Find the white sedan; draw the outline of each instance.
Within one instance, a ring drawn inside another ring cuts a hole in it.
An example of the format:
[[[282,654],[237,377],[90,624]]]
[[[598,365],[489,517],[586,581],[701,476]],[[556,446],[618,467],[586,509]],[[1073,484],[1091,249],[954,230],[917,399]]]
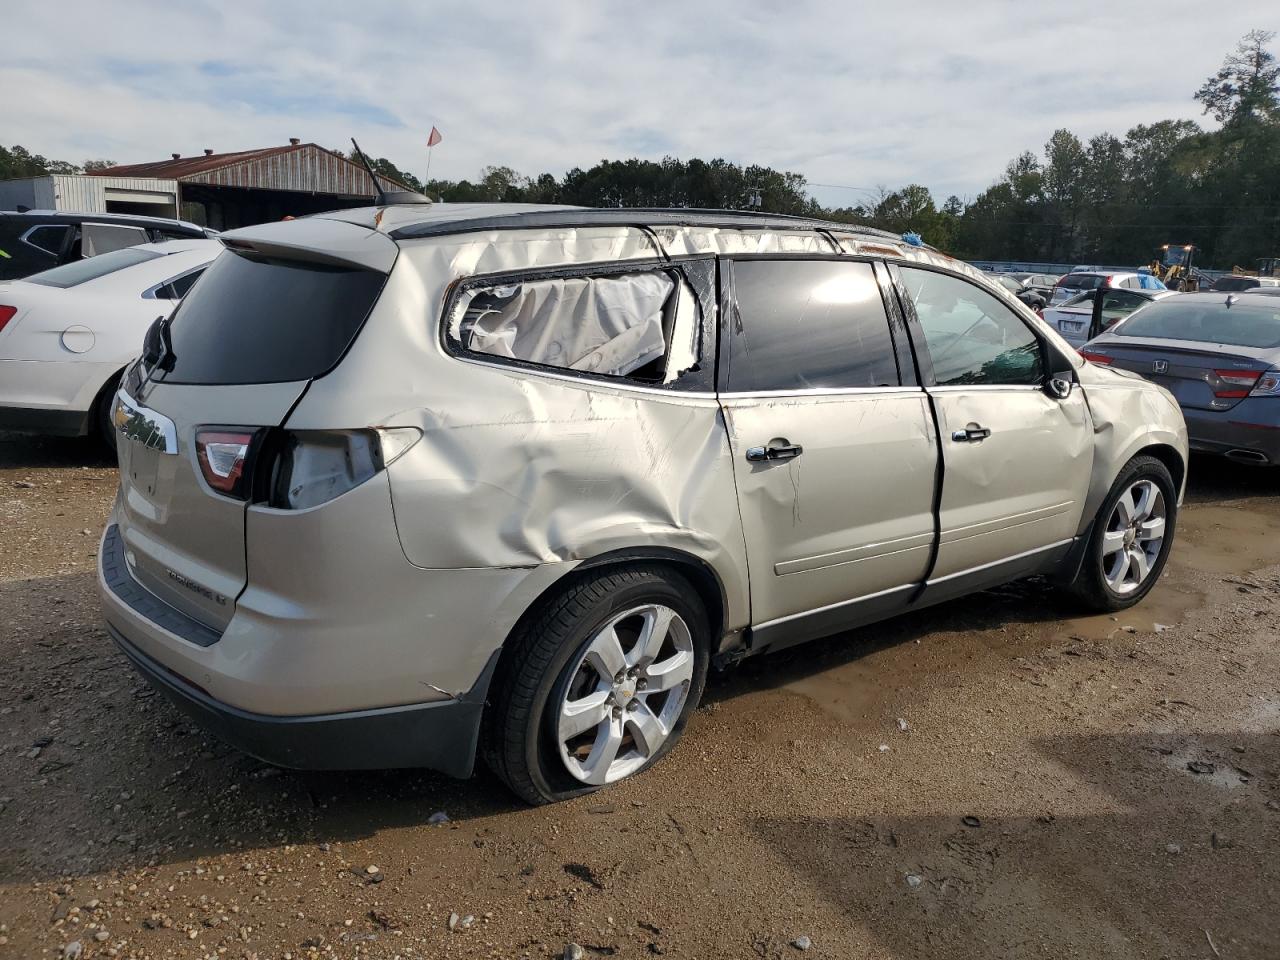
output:
[[[112,400],[123,368],[140,353],[147,328],[158,316],[167,315],[223,248],[219,241],[191,239],[138,245],[63,265],[22,279],[0,283],[0,429],[65,436],[97,435],[113,448],[115,433],[110,424]]]
[[[1081,293],[1061,304],[1045,308],[1042,315],[1045,322],[1058,331],[1070,344],[1078,349],[1090,339],[1090,329],[1097,290],[1089,290]],[[1108,328],[1124,317],[1153,301],[1176,295],[1174,291],[1102,288],[1103,299],[1100,328],[1094,335]]]

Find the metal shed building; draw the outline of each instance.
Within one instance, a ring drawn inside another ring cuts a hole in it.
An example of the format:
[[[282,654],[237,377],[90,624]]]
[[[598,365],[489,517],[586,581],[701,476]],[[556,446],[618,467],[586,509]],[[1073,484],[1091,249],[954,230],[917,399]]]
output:
[[[82,175],[57,175],[0,182],[0,207],[130,213],[175,217],[220,229],[226,229],[368,203],[375,197],[367,170],[339,153],[292,138],[289,145],[229,153],[207,151],[187,158],[174,153],[169,160],[118,166]],[[404,190],[405,186],[382,176],[378,179],[385,190]]]
[[[47,175],[43,176],[0,181],[0,209],[16,209],[20,207],[45,210],[128,213],[174,218],[178,216],[179,190],[176,180],[112,176],[66,175]]]

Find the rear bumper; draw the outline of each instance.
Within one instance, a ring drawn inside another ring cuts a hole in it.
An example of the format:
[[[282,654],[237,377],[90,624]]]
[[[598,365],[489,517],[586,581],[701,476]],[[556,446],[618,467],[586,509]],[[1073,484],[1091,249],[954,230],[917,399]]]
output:
[[[135,668],[184,714],[229,744],[270,764],[297,769],[328,770],[427,767],[458,777],[468,777],[473,772],[484,693],[476,700],[467,695],[453,700],[337,714],[281,717],[251,713],[220,702],[191,682],[174,673],[140,651],[110,622],[106,629]],[[476,687],[484,691],[497,658],[495,654]]]
[[[1190,447],[1194,451],[1223,455],[1245,462],[1280,465],[1280,400],[1272,398],[1248,398],[1229,410],[1215,413],[1192,409],[1182,408],[1188,429]]]

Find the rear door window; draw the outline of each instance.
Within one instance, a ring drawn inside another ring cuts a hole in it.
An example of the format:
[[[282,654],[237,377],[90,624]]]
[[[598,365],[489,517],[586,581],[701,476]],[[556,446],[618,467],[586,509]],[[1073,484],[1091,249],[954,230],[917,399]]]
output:
[[[1119,320],[1149,303],[1149,299],[1138,294],[1124,290],[1104,290],[1101,311],[1101,325],[1103,329],[1110,327]]]
[[[81,250],[84,257],[92,257],[148,242],[147,232],[141,228],[111,224],[85,223],[81,225]]]
[[[64,225],[47,224],[32,228],[24,237],[27,243],[54,256],[60,256],[68,227]]]
[[[773,391],[897,386],[901,383],[885,307],[872,265],[862,262],[774,260],[736,261],[732,266],[736,312],[732,315],[727,385],[730,391]]]
[[[998,299],[976,285],[950,275],[913,268],[901,268],[902,282],[924,334],[937,385],[980,385],[1039,384],[1044,377],[1040,343],[1024,322]]]
[[[246,384],[297,381],[320,376],[336,365],[356,336],[379,295],[386,278],[382,273],[294,261],[253,258],[227,250],[205,271],[200,283],[181,302],[171,320],[172,369],[158,375],[168,382],[198,384]]]

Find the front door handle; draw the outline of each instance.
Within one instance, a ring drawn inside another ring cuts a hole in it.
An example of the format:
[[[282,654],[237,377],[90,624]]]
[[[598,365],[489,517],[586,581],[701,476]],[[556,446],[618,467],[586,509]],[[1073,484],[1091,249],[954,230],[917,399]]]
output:
[[[754,446],[747,449],[745,455],[748,462],[766,462],[788,460],[794,459],[803,453],[803,447],[798,444],[791,444],[786,438],[775,438],[765,446]]]
[[[991,435],[990,429],[985,428],[976,423],[969,423],[964,430],[957,430],[952,433],[952,440],[956,442],[979,442],[985,439]]]

